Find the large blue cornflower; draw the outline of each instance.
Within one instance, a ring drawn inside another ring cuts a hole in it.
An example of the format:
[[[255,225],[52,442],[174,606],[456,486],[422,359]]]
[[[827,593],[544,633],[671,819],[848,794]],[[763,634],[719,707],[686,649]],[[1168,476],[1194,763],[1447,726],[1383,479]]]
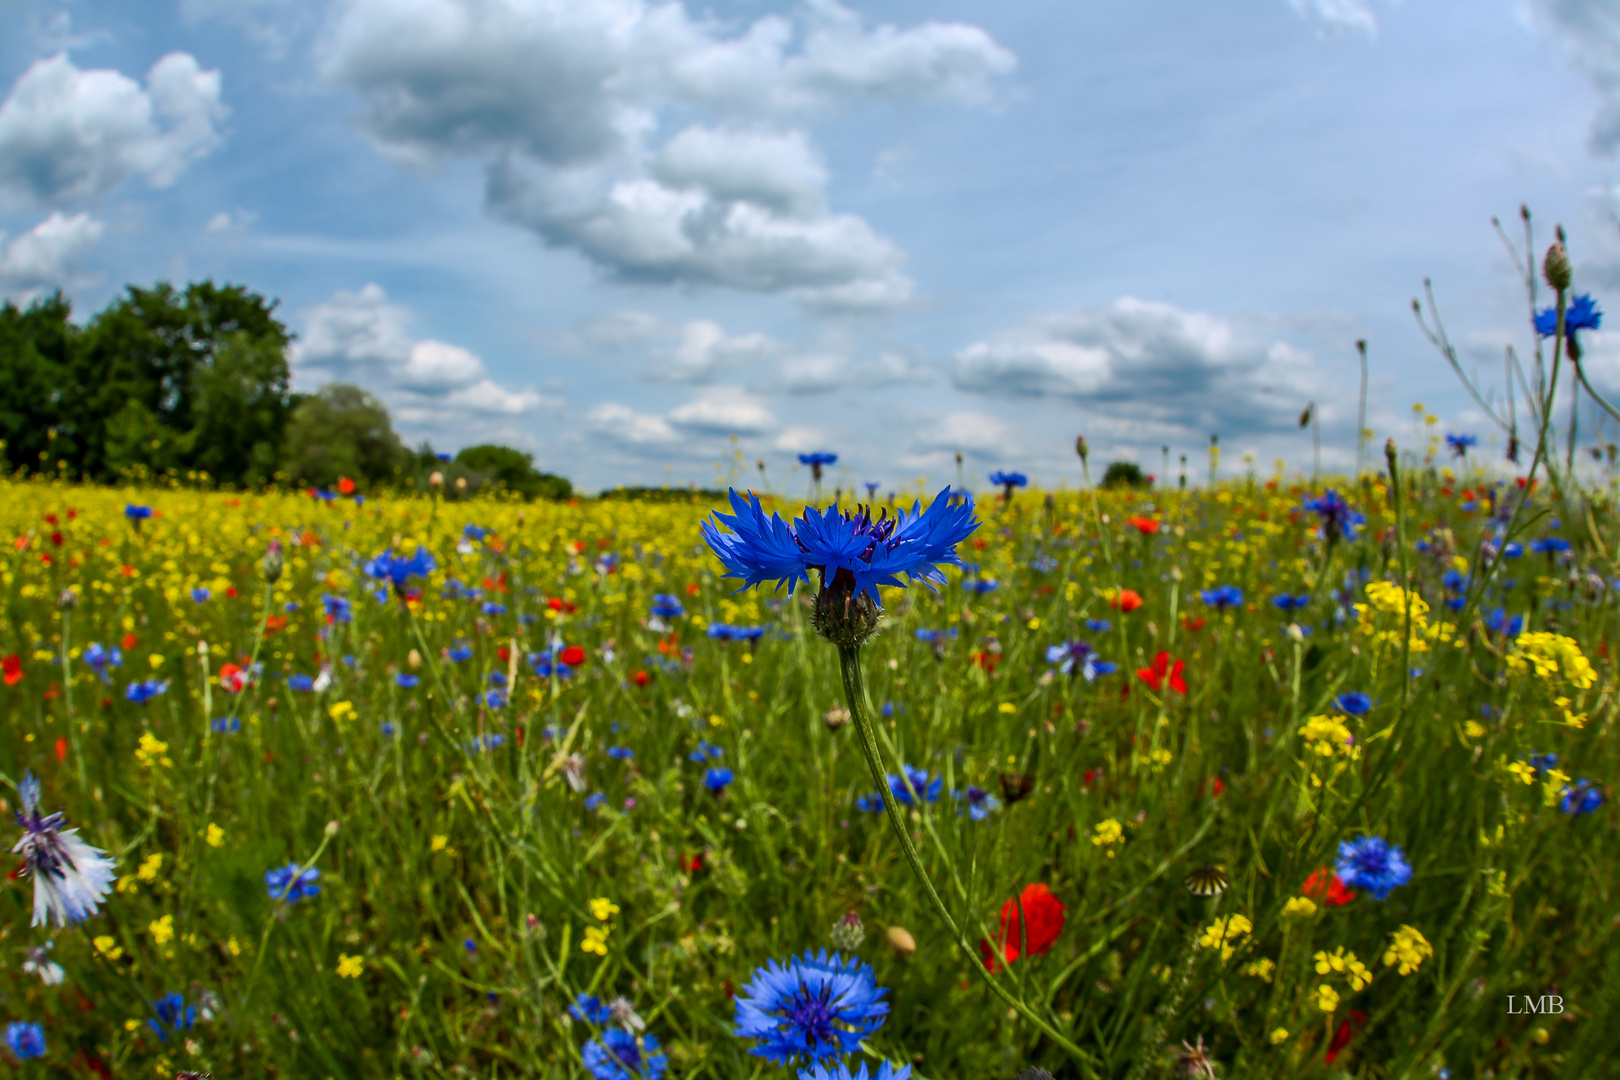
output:
[[[702,525],[702,535],[727,569],[726,576],[741,579],[744,589],[769,581],[787,585],[789,594],[816,569],[822,586],[816,602],[816,629],[840,645],[859,645],[875,630],[881,609],[878,586],[906,587],[903,577],[932,585],[945,582],[940,564],[962,565],[955,547],[977,527],[971,500],[953,506],[942,492],[925,511],[915,502],[911,512],[871,519],[869,507],[850,512],[809,507],[790,525],[774,513],[767,519],[756,494],[745,500],[732,490],[730,497],[735,515],[716,514]],[[719,523],[731,528],[722,533]]]
[[[727,786],[733,782],[734,775],[732,770],[721,767],[707,769],[704,780],[705,787],[712,793],[716,795],[723,794]]]
[[[930,778],[930,774],[925,770],[902,764],[904,776],[889,774],[887,778],[890,789],[897,801],[904,806],[911,806],[913,801],[911,793],[914,789],[922,800],[929,803],[937,802],[943,789],[943,777]]]
[[[1358,716],[1366,714],[1371,708],[1373,704],[1371,697],[1364,693],[1358,692],[1348,692],[1335,697],[1335,703],[1339,709],[1348,714]]]
[[[1469,449],[1477,446],[1478,442],[1477,436],[1470,434],[1459,434],[1447,433],[1445,439],[1453,455],[1460,458],[1465,457]]]
[[[1304,500],[1304,508],[1318,514],[1322,534],[1330,543],[1340,539],[1354,539],[1357,530],[1366,523],[1364,516],[1352,510],[1347,502],[1333,489],[1326,489],[1319,498]]]
[[[414,555],[409,559],[398,557],[389,549],[363,565],[365,573],[372,578],[391,582],[395,591],[403,594],[407,580],[411,577],[425,577],[436,568],[436,562],[430,552],[419,545]]]
[[[815,469],[836,463],[838,456],[834,453],[824,452],[800,453],[798,459],[800,464],[809,466]]]
[[[660,1044],[656,1036],[649,1034],[638,1037],[628,1032],[613,1028],[602,1032],[601,1036],[586,1043],[582,1051],[583,1064],[596,1080],[660,1080],[667,1068],[667,1059],[660,1051]]]
[[[828,954],[824,948],[818,955],[808,951],[784,965],[772,960],[754,971],[753,980],[736,999],[736,1036],[760,1040],[749,1052],[774,1064],[796,1064],[801,1057],[809,1064],[854,1053],[862,1040],[884,1024],[890,1005],[881,1000],[888,990],[877,987],[872,969],[855,956],[846,961],[837,953]]]
[[[312,867],[300,873],[300,864],[291,861],[284,867],[275,868],[266,872],[264,876],[269,897],[273,900],[285,900],[290,904],[304,898],[317,895],[322,887],[315,883],[321,875],[320,870]]]
[[[1335,872],[1348,886],[1365,890],[1377,900],[1385,900],[1393,888],[1407,884],[1413,876],[1413,871],[1400,848],[1379,837],[1360,836],[1353,841],[1341,841]]]
[[[887,1061],[881,1063],[875,1077],[869,1075],[867,1062],[862,1062],[858,1071],[852,1073],[846,1061],[838,1060],[830,1064],[818,1061],[807,1068],[798,1071],[799,1080],[909,1080],[911,1073],[911,1065],[903,1065],[897,1069]]]
[[[1027,475],[1016,472],[999,470],[989,475],[988,479],[992,484],[1005,487],[1020,487],[1027,486],[1028,480]]]
[[[1566,309],[1565,316],[1565,328],[1566,338],[1573,340],[1576,331],[1583,329],[1600,329],[1602,314],[1589,294],[1575,296]],[[1545,338],[1554,336],[1557,332],[1557,308],[1548,308],[1536,314],[1534,324],[1538,335]]]
[[[42,1026],[38,1023],[17,1021],[7,1024],[5,1035],[6,1044],[17,1058],[24,1060],[43,1057],[46,1052],[46,1042]]]
[[[1605,800],[1602,790],[1593,784],[1592,780],[1582,779],[1573,784],[1562,789],[1560,808],[1564,813],[1576,816],[1592,813],[1600,807]]]
[[[1241,589],[1231,585],[1222,585],[1214,589],[1201,591],[1201,597],[1204,603],[1223,611],[1242,604],[1244,595]]]

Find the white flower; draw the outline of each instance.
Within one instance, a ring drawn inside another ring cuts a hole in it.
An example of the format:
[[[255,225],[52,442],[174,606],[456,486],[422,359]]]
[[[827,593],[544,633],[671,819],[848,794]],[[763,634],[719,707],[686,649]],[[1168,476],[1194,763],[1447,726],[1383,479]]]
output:
[[[311,688],[314,693],[321,693],[328,689],[332,683],[332,679],[331,672],[329,667],[323,667],[313,682]]]
[[[63,829],[64,815],[60,812],[43,817],[39,813],[39,780],[27,770],[19,788],[22,807],[18,820],[26,832],[11,850],[24,858],[23,873],[32,876],[34,883],[34,912],[32,926],[40,926],[53,917],[59,927],[78,922],[95,913],[114,880],[114,861],[79,838],[76,829]]]
[[[37,974],[46,985],[59,985],[64,981],[65,973],[61,966],[49,960],[47,951],[54,948],[54,941],[48,941],[44,946],[35,946],[28,949],[28,957],[21,966],[26,973]]]

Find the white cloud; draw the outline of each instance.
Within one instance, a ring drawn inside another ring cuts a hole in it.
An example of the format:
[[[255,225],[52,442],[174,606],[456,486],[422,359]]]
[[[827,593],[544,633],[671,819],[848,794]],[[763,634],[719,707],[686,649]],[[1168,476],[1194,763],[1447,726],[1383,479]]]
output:
[[[206,232],[211,235],[219,235],[243,232],[258,219],[257,213],[238,209],[237,211],[221,211],[212,216],[204,227]]]
[[[779,428],[779,422],[760,400],[734,387],[717,387],[712,391],[671,411],[667,419],[671,425],[689,432],[716,435],[755,435],[767,433]]]
[[[90,280],[76,269],[79,262],[101,239],[105,228],[102,223],[82,212],[69,216],[54,212],[33,228],[5,243],[5,233],[0,233],[0,295],[19,303],[25,304],[57,288],[66,289]]]
[[[610,275],[633,280],[712,285],[793,296],[811,307],[836,310],[892,308],[910,298],[913,283],[902,273],[903,252],[859,217],[833,212],[826,205],[827,170],[799,125],[809,116],[851,105],[939,98],[981,102],[1016,62],[981,29],[963,24],[867,27],[855,13],[829,0],[812,0],[793,21],[772,14],[727,37],[719,21],[692,18],[681,2],[653,5],[637,0],[346,0],[322,52],[325,75],[365,97],[363,128],[386,154],[420,167],[454,155],[470,155],[489,164],[486,202],[493,213],[533,230],[549,243],[577,250]],[[685,128],[659,144],[660,122],[669,113],[681,115]],[[720,123],[692,122],[693,109],[710,112]]]
[[[389,302],[382,287],[369,283],[357,293],[339,292],[304,313],[304,328],[290,353],[297,382],[353,381],[378,394],[407,422],[444,429],[479,422],[479,418],[526,416],[552,403],[532,389],[508,390],[489,378],[483,361],[468,349],[436,340],[415,340],[409,330],[411,312]]]
[[[1599,94],[1601,104],[1592,122],[1590,137],[1592,148],[1600,154],[1613,155],[1620,146],[1620,5],[1613,0],[1534,0],[1533,11],[1544,18],[1548,27],[1561,42],[1574,66],[1584,74]]]
[[[827,436],[822,428],[805,425],[790,425],[782,430],[773,442],[773,448],[793,454],[814,452],[823,448],[827,443]]]
[[[997,416],[975,411],[961,411],[945,415],[935,420],[918,422],[912,441],[913,450],[926,454],[953,453],[957,451],[980,458],[995,458],[1013,453],[1014,447],[1008,424]]]
[[[1320,34],[1325,37],[1360,34],[1372,38],[1377,37],[1378,25],[1376,17],[1368,0],[1290,0],[1290,4],[1299,15],[1318,25]]]
[[[193,56],[177,52],[162,57],[147,74],[146,89],[119,72],[105,69],[80,70],[63,53],[36,62],[17,80],[0,109],[0,186],[14,188],[45,204],[80,201],[102,197],[128,178],[139,176],[155,189],[170,185],[194,161],[211,151],[221,141],[217,128],[227,111],[221,102],[219,71],[202,71]]]
[[[697,384],[711,383],[721,375],[743,369],[766,357],[779,353],[784,346],[767,335],[755,332],[728,336],[718,324],[708,320],[691,320],[681,328],[681,339],[669,354],[669,363],[649,373],[649,377],[657,380]]]
[[[957,388],[993,397],[1016,399],[1066,399],[1085,406],[1089,424],[1114,425],[1144,439],[1222,430],[1283,431],[1293,424],[1306,400],[1322,402],[1326,420],[1340,410],[1328,396],[1329,381],[1306,352],[1250,331],[1237,321],[1125,297],[1111,304],[1047,316],[993,341],[975,343],[957,353],[953,375]]]
[[[680,437],[664,418],[636,412],[629,407],[618,403],[604,402],[588,410],[585,415],[586,425],[597,433],[620,442],[633,445],[665,445],[679,441]]]

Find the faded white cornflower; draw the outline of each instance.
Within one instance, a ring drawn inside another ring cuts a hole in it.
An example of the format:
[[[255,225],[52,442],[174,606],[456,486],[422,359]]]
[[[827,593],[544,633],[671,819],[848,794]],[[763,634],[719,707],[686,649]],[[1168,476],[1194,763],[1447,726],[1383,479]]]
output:
[[[564,759],[562,765],[563,776],[571,789],[576,793],[583,793],[587,787],[584,779],[585,759],[577,754],[571,754]]]
[[[18,789],[22,806],[16,819],[26,832],[10,851],[23,856],[24,864],[20,872],[34,878],[34,912],[32,924],[37,927],[53,917],[59,927],[79,922],[96,912],[114,880],[114,861],[79,838],[76,829],[63,828],[66,819],[61,811],[44,817],[39,812],[40,784],[32,772],[27,770]]]
[[[44,946],[34,946],[27,949],[27,957],[21,966],[25,972],[36,975],[47,985],[59,985],[64,981],[65,973],[61,966],[49,960],[48,953],[54,946],[54,941],[47,941]]]
[[[627,998],[620,996],[609,1003],[610,1020],[624,1029],[638,1034],[646,1030],[646,1025],[636,1012],[632,1004]]]

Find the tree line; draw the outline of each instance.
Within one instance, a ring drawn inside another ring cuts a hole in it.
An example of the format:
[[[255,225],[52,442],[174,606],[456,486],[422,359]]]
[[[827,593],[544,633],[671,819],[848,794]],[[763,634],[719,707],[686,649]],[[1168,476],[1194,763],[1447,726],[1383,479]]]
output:
[[[243,286],[203,281],[178,289],[166,282],[147,288],[132,286],[81,325],[73,322],[70,302],[58,293],[22,307],[5,300],[0,306],[0,451],[9,472],[47,472],[103,483],[133,476],[198,475],[242,490],[279,482],[330,488],[342,477],[376,486],[423,487],[436,471],[452,490],[499,486],[529,497],[566,498],[572,493],[568,480],[536,469],[530,454],[491,443],[466,448],[453,456],[438,454],[426,443],[412,451],[395,432],[385,405],[360,387],[330,383],[313,394],[293,393],[287,351],[293,336],[274,314],[277,305]]]

